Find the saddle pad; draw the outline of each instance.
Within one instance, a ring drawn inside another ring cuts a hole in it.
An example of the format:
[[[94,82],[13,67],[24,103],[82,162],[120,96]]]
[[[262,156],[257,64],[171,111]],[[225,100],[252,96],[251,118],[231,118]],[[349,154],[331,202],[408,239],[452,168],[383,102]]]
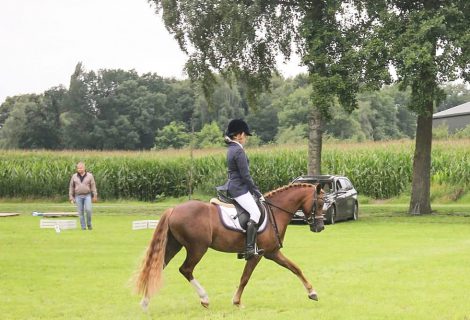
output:
[[[228,229],[238,231],[245,233],[246,231],[241,226],[237,217],[237,212],[234,206],[229,207],[216,203],[211,200],[211,203],[217,207],[222,224]],[[260,233],[264,231],[267,225],[268,216],[266,217],[259,228],[257,233]]]

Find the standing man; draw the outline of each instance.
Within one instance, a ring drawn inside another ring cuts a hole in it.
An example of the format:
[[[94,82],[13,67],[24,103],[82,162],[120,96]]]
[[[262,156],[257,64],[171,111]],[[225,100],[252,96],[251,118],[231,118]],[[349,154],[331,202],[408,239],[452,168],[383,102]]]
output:
[[[97,200],[97,191],[95,181],[93,175],[89,172],[86,171],[85,165],[83,162],[79,162],[76,167],[77,173],[73,174],[69,186],[69,199],[72,203],[76,203],[80,219],[81,229],[85,231],[88,226],[88,230],[92,230],[91,215],[92,217],[92,198],[95,203]],[[84,211],[86,212],[86,226],[85,222]]]

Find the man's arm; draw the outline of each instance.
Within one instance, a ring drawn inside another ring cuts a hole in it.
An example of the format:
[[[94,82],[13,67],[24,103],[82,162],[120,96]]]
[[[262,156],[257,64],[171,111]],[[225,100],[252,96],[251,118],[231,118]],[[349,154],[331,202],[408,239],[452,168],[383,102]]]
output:
[[[91,175],[90,186],[93,196],[93,201],[96,202],[97,200],[97,190],[95,180],[94,181],[94,177],[95,176]]]

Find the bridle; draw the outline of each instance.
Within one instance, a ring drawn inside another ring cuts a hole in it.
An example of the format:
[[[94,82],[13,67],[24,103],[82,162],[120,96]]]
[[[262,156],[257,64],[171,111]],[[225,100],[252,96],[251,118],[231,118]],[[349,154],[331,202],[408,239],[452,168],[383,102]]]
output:
[[[316,225],[317,225],[319,220],[323,221],[323,215],[321,215],[317,216],[317,194],[315,190],[313,193],[313,201],[312,206],[310,212],[314,213],[312,214],[307,218],[304,218],[307,223],[310,227],[311,230],[315,229]],[[282,247],[282,242],[281,242],[278,230],[276,221],[269,207],[273,207],[278,209],[291,215],[294,215],[295,213],[278,206],[267,200],[263,201],[268,205],[271,217],[272,217],[273,225],[279,241],[280,247]]]
[[[315,213],[312,215],[307,219],[306,218],[307,223],[309,220],[318,219],[323,219],[323,214],[322,216],[318,216],[316,215],[317,209],[317,196],[315,191],[314,193],[312,206],[310,212]],[[276,205],[269,201],[265,199],[264,202],[270,206],[278,209],[289,214],[294,215],[296,211],[293,212],[285,209]]]
[[[311,228],[315,226],[318,220],[319,222],[320,218],[323,222],[323,215],[317,215],[317,194],[318,193],[314,192],[312,207],[310,211],[310,212],[314,213],[309,216],[309,217],[305,219]]]

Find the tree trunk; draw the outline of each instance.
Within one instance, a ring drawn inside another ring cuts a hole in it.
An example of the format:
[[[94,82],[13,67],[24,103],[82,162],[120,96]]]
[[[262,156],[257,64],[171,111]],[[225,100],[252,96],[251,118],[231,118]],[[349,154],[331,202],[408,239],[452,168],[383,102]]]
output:
[[[431,213],[430,194],[430,182],[431,160],[432,134],[432,123],[433,103],[429,102],[425,113],[418,115],[417,124],[414,159],[413,164],[413,172],[411,196],[409,211],[410,214],[427,214]]]
[[[308,174],[311,175],[321,174],[321,163],[322,141],[322,118],[321,113],[319,109],[314,106],[311,110],[308,121],[309,130],[308,149]]]

